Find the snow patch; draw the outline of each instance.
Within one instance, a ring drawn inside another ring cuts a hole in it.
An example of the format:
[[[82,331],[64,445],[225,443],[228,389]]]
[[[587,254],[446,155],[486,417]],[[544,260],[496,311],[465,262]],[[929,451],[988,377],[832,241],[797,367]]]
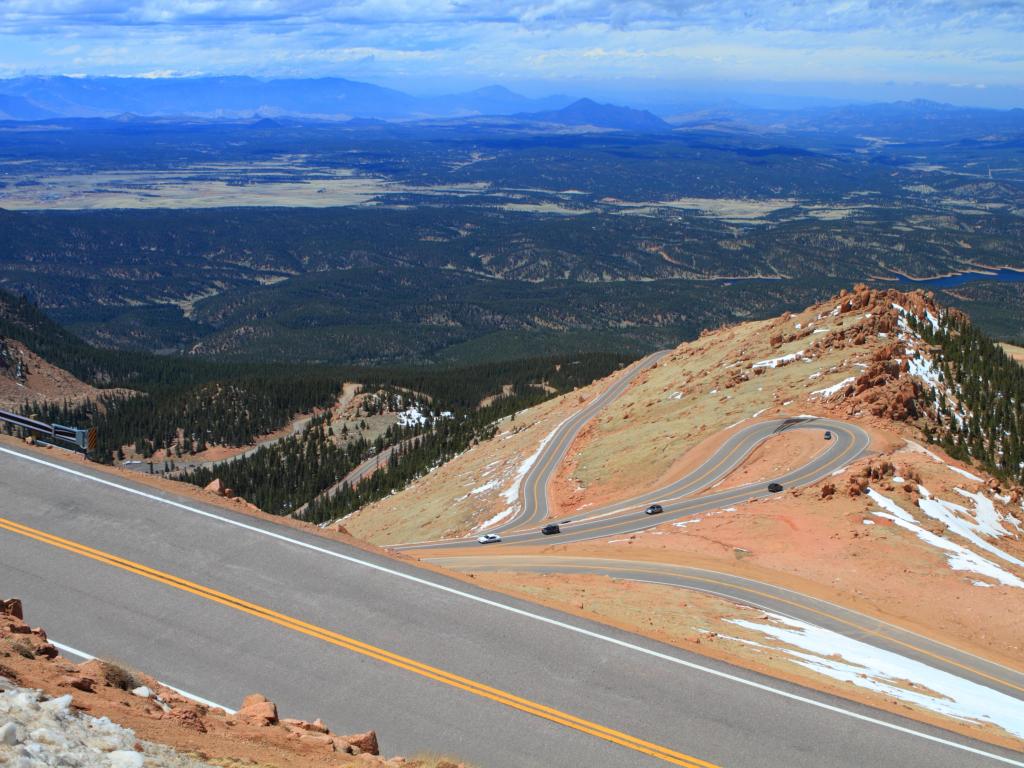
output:
[[[501,478],[497,478],[469,491],[469,495],[477,495],[482,494],[499,487],[502,482]]]
[[[878,512],[878,516],[889,519],[898,526],[909,531],[926,543],[944,552],[949,566],[953,570],[969,572],[993,579],[1003,585],[1024,588],[1024,580],[970,549],[931,532],[920,526],[912,516],[893,501],[874,490],[869,488],[867,492],[870,498],[888,512]],[[984,549],[997,553],[1005,559],[1015,560],[971,532],[972,541],[981,541]],[[939,503],[929,499],[922,498],[919,502],[923,511],[926,505]]]
[[[845,388],[848,385],[856,381],[856,377],[848,377],[834,385],[823,389],[811,392],[810,395],[818,395],[824,398],[829,398]]]
[[[399,426],[404,427],[422,426],[427,421],[427,417],[415,406],[412,406],[407,409],[397,414],[397,422]]]
[[[519,497],[521,485],[525,476],[535,463],[546,446],[571,416],[557,425],[549,434],[542,439],[536,451],[519,465],[515,473],[513,481],[509,488],[500,494],[506,501],[508,505],[506,509],[496,514],[488,520],[472,529],[471,533],[477,533],[487,529],[501,522],[516,512],[519,507]]]
[[[910,375],[915,376],[933,387],[938,387],[940,380],[940,372],[927,357],[921,356],[913,351],[908,349],[908,371]]]
[[[751,368],[776,368],[778,365],[788,363],[804,357],[805,349],[797,352],[781,356],[776,358],[760,361],[753,364]]]
[[[768,613],[769,625],[743,619],[726,619],[731,623],[765,635],[790,647],[781,649],[797,664],[820,674],[965,722],[994,725],[1019,738],[1024,738],[1024,710],[1019,700],[997,691],[900,655],[798,620]],[[774,652],[779,650],[747,639],[729,638]]]
[[[979,483],[984,483],[983,479],[965,470],[955,466],[947,464],[948,468],[956,473],[973,481]]]

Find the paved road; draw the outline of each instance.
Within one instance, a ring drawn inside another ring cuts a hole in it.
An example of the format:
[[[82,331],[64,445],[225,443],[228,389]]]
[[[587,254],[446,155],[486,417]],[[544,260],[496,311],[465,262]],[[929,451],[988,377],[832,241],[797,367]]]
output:
[[[1013,669],[845,607],[782,587],[719,571],[667,563],[553,555],[523,555],[512,552],[498,556],[493,548],[488,555],[467,555],[431,557],[430,562],[455,570],[470,572],[493,571],[547,573],[580,573],[608,575],[618,579],[681,587],[725,598],[731,601],[800,620],[892,652],[908,657],[1024,701],[1024,671]]]
[[[867,452],[870,438],[860,427],[846,422],[820,418],[796,417],[773,419],[756,422],[734,433],[702,465],[670,485],[632,498],[555,520],[563,529],[557,540],[543,536],[537,527],[548,518],[547,488],[569,446],[561,447],[566,438],[558,435],[546,445],[534,466],[540,469],[525,476],[520,492],[520,505],[527,511],[516,516],[516,522],[500,527],[503,543],[491,548],[546,542],[565,543],[632,533],[649,527],[771,495],[765,482],[752,483],[721,491],[700,494],[729,475],[762,443],[788,431],[813,430],[822,434],[822,450],[806,464],[776,478],[785,489],[816,483]],[[425,551],[479,546],[475,537],[403,545],[395,549]],[[660,515],[646,515],[643,510],[656,501],[666,510]],[[823,439],[826,432],[831,434],[831,440]]]
[[[115,484],[97,470],[64,467],[51,450],[44,464],[0,447],[0,579],[4,593],[24,598],[29,621],[45,626],[56,641],[148,670],[163,681],[230,706],[255,689],[274,697],[289,716],[323,717],[341,732],[377,727],[388,750],[407,754],[419,750],[451,751],[482,766],[630,766],[661,765],[811,768],[875,765],[944,768],[1024,763],[1016,754],[737,669],[671,647],[491,593],[331,541],[161,493],[122,479]]]
[[[658,363],[671,350],[664,350],[652,354],[636,362],[617,377],[611,385],[560,425],[524,477],[522,484],[520,508],[509,520],[489,530],[498,533],[516,528],[524,524],[535,524],[547,516],[546,488],[552,474],[564,459],[573,441],[582,429],[606,406],[622,395],[633,381],[643,372]]]
[[[814,430],[822,434],[822,450],[802,466],[774,479],[786,489],[816,483],[867,453],[871,438],[857,425],[813,416],[759,420],[732,433],[701,465],[670,485],[610,504],[579,511],[567,518],[551,520],[562,526],[559,536],[545,537],[538,527],[549,519],[548,488],[575,435],[602,408],[625,391],[624,381],[631,381],[639,371],[632,371],[628,379],[623,377],[577,419],[558,426],[520,487],[520,512],[511,523],[501,527],[502,543],[481,548],[474,537],[409,544],[397,549],[410,550],[436,564],[463,571],[521,571],[551,573],[592,573],[700,590],[737,602],[790,616],[916,660],[1024,700],[1024,674],[860,613],[770,584],[726,574],[668,564],[540,554],[518,555],[516,546],[575,542],[630,534],[670,521],[676,521],[770,495],[766,480],[715,492],[714,488],[741,465],[759,445],[791,430]],[[647,505],[662,504],[663,514],[644,515]]]

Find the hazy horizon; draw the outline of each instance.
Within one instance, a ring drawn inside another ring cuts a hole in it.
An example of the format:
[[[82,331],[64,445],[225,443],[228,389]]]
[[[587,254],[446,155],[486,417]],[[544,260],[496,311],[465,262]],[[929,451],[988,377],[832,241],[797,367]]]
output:
[[[492,0],[474,5],[406,0],[364,0],[342,5],[324,0],[140,0],[8,0],[0,14],[0,78],[34,75],[140,76],[245,75],[264,78],[336,76],[386,86],[414,94],[452,93],[498,84],[529,96],[564,94],[641,105],[694,101],[779,98],[796,104],[893,101],[920,98],[960,105],[1004,108],[1024,106],[1024,51],[1019,44],[1024,27],[1024,3],[1014,0],[989,0],[936,3],[920,0],[883,4],[862,0],[724,3],[602,0]]]

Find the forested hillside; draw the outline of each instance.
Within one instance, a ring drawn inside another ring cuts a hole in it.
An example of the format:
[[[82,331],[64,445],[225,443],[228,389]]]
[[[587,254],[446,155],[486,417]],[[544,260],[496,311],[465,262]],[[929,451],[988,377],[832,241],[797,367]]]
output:
[[[930,435],[953,456],[966,460],[977,460],[988,472],[1016,483],[1024,483],[1024,367],[1008,357],[1004,350],[973,324],[967,316],[959,312],[946,312],[932,322],[911,322],[924,339],[935,346],[938,370],[934,385],[926,393],[938,430]]]
[[[139,352],[118,353],[92,348],[52,322],[30,302],[0,292],[0,333],[43,351],[90,383],[106,386],[133,383],[136,394],[113,393],[80,403],[36,402],[25,406],[23,412],[52,423],[97,428],[98,448],[91,457],[98,461],[120,463],[128,452],[151,461],[151,468],[205,487],[215,478],[267,512],[288,515],[308,504],[304,517],[318,521],[343,515],[359,506],[405,486],[412,479],[493,434],[497,419],[603,377],[629,360],[613,353],[511,360],[456,368],[445,367],[361,368],[318,365],[222,364],[182,357],[162,357]],[[343,382],[357,382],[374,396],[361,401],[360,414],[392,414],[393,424],[370,441],[362,433],[339,435],[331,430],[331,408],[338,402]],[[183,472],[175,466],[215,446],[240,448],[284,427],[295,415],[314,413],[300,433],[285,437],[237,459]],[[336,493],[322,496],[362,461],[396,445],[385,468],[354,488],[343,485]],[[399,419],[403,407],[414,416]]]

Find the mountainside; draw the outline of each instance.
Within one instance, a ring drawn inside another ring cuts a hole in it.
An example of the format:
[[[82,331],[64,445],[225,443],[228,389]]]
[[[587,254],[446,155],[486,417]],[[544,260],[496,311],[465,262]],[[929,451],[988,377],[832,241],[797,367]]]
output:
[[[102,390],[83,382],[67,371],[51,364],[20,342],[0,336],[0,408],[15,411],[26,405],[45,402],[76,405],[95,399],[104,394],[128,395],[128,390]]]
[[[890,684],[894,677],[923,685],[922,671],[873,672],[865,650],[846,645],[831,662],[807,638],[817,631],[736,599],[717,601],[687,590],[638,584],[637,579],[667,584],[683,567],[718,585],[731,577],[779,587],[895,624],[1019,669],[1023,660],[1018,642],[1024,619],[1018,610],[1024,585],[1024,465],[1019,454],[1024,371],[960,312],[937,304],[931,294],[858,288],[793,314],[711,330],[669,352],[599,410],[572,439],[546,481],[547,517],[503,529],[525,505],[524,479],[564,425],[620,379],[613,377],[502,421],[497,438],[472,449],[396,494],[343,519],[346,531],[383,545],[456,539],[495,529],[508,538],[497,547],[414,545],[407,552],[482,579],[482,583],[710,655],[886,708],[898,699],[926,721],[946,706],[925,696],[910,701]],[[738,454],[734,439],[764,423],[775,429],[717,477],[714,469]],[[866,451],[849,453],[837,443],[846,428],[865,434]],[[829,456],[839,456],[839,467],[813,479],[809,467]],[[1001,737],[1019,745],[1023,732],[1006,720]],[[542,521],[561,521],[560,535],[537,536]],[[651,502],[664,502],[666,513],[649,518],[640,513]],[[669,507],[686,504],[697,510],[683,517]],[[779,478],[785,484],[772,494],[764,490]],[[697,504],[706,495],[723,501]]]

